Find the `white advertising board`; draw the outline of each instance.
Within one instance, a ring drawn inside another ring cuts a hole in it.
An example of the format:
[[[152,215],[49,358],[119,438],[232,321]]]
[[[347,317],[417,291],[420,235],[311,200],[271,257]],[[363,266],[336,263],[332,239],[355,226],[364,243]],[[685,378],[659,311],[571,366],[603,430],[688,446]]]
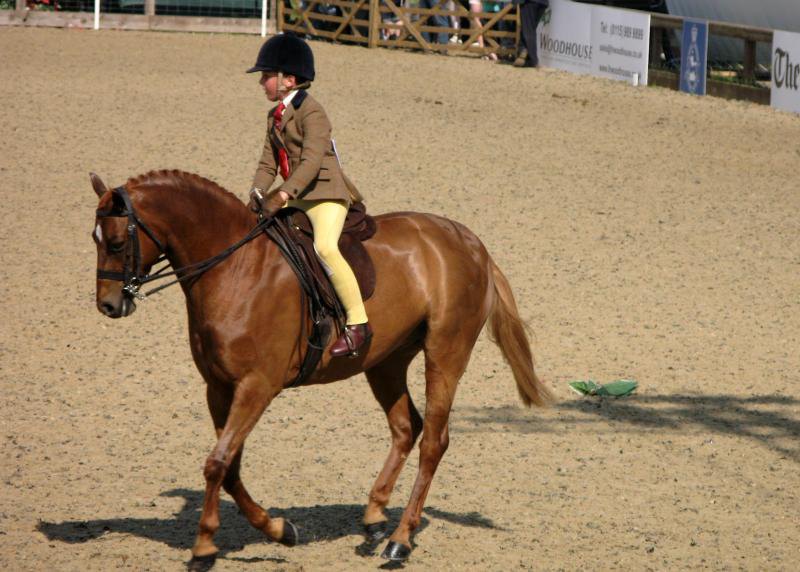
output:
[[[649,36],[650,14],[616,9],[573,2],[569,0],[551,0],[549,9],[543,18],[538,31],[538,44],[539,60],[542,65],[577,73],[590,74],[631,83],[634,73],[638,74],[640,84],[646,86],[649,54]]]
[[[600,77],[631,82],[634,74],[638,74],[638,84],[647,85],[649,55],[650,17],[648,13],[616,9],[593,5],[592,12],[591,37],[592,55],[592,74]]]
[[[541,65],[577,73],[587,74],[592,72],[591,20],[592,16],[592,6],[564,0],[551,0],[549,9],[545,13],[538,31],[538,54]]]
[[[775,30],[773,35],[772,58],[771,106],[780,109],[800,113],[800,34],[785,31]]]

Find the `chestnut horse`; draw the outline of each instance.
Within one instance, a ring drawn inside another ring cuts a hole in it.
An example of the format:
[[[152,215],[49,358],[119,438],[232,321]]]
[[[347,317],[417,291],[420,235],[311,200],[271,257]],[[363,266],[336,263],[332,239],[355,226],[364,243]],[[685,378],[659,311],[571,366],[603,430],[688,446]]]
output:
[[[387,415],[391,438],[390,453],[370,492],[363,519],[368,539],[377,544],[386,534],[387,518],[384,512],[399,473],[421,432],[419,472],[405,510],[382,555],[393,560],[405,560],[411,551],[411,535],[418,526],[432,477],[449,443],[448,419],[459,379],[464,372],[476,340],[488,319],[491,335],[511,368],[521,400],[526,406],[546,404],[549,392],[536,376],[528,340],[509,285],[479,239],[463,225],[438,216],[416,213],[392,213],[376,216],[377,232],[365,245],[376,266],[377,284],[373,297],[365,304],[375,333],[367,349],[354,358],[332,358],[326,353],[306,385],[330,383],[364,372],[373,393]],[[218,440],[204,466],[206,488],[192,562],[212,562],[218,550],[212,539],[219,526],[219,489],[224,486],[250,523],[273,540],[293,546],[298,541],[298,529],[288,520],[272,517],[252,499],[239,478],[244,441],[270,403],[297,373],[306,345],[300,324],[301,296],[296,277],[274,243],[261,233],[212,269],[181,284],[186,298],[192,356],[207,385],[207,399]],[[112,319],[130,315],[135,309],[134,293],[123,287],[122,275],[133,271],[129,266],[136,257],[144,276],[162,253],[174,268],[189,267],[221,252],[251,232],[257,219],[238,198],[209,180],[181,171],[156,171],[131,179],[120,189],[109,190],[96,174],[91,176],[94,190],[100,198],[94,233],[98,256],[97,308]],[[416,410],[407,387],[407,371],[412,359],[422,350],[425,358],[426,402],[424,419]]]

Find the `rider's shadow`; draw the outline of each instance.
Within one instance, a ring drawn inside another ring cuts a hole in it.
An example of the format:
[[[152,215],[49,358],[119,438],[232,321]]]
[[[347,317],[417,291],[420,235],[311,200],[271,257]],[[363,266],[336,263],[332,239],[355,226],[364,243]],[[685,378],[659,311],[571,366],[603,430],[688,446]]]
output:
[[[41,521],[36,528],[51,541],[58,541],[72,544],[88,542],[110,533],[128,534],[159,542],[176,549],[187,550],[193,546],[203,500],[203,491],[184,489],[174,489],[161,494],[167,497],[179,497],[185,500],[183,507],[171,518],[121,518],[84,521],[66,521],[58,523]],[[300,528],[300,545],[339,539],[348,536],[360,536],[364,533],[361,522],[364,506],[357,504],[335,504],[269,510],[271,516],[288,518]],[[252,528],[232,501],[220,499],[220,514],[221,526],[215,537],[215,544],[220,547],[221,553],[240,550],[248,545],[266,542],[266,538],[262,533]],[[448,512],[430,507],[424,510],[433,517],[464,526],[499,529],[491,520],[477,513],[460,514]],[[402,516],[403,508],[387,509],[390,532],[396,526]],[[429,519],[423,516],[417,532],[424,530],[429,525]],[[283,558],[272,557],[259,559],[277,562],[286,562]]]

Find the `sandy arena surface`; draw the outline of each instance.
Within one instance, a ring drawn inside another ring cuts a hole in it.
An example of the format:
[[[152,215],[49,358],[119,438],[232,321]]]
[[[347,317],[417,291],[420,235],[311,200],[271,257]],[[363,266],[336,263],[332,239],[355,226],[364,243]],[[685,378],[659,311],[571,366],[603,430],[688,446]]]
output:
[[[523,70],[471,59],[313,43],[319,74],[312,91],[328,110],[347,171],[364,193],[373,213],[412,209],[440,213],[465,223],[482,238],[514,288],[521,311],[533,328],[538,370],[560,400],[549,410],[523,410],[498,349],[482,336],[461,384],[451,419],[451,446],[436,474],[408,570],[797,570],[800,473],[800,184],[800,118],[764,107],[547,71]],[[0,256],[0,454],[0,570],[181,570],[190,555],[204,486],[201,467],[214,442],[202,381],[190,357],[182,293],[176,287],[146,302],[128,320],[107,320],[94,307],[95,249],[91,239],[96,201],[86,174],[93,169],[111,186],[152,168],[177,168],[203,174],[244,198],[261,149],[266,103],[253,77],[242,73],[255,57],[261,39],[247,36],[0,28]],[[327,386],[287,391],[274,402],[249,439],[242,475],[257,500],[300,525],[304,543],[292,549],[264,541],[223,494],[217,571],[378,569],[383,560],[356,554],[367,493],[388,451],[388,429],[363,377]],[[628,377],[640,381],[638,396],[618,401],[581,398],[567,389],[568,381],[589,378],[602,382]],[[418,467],[415,451],[399,482],[388,512],[397,523]],[[425,403],[420,360],[415,365],[411,391],[421,411]]]

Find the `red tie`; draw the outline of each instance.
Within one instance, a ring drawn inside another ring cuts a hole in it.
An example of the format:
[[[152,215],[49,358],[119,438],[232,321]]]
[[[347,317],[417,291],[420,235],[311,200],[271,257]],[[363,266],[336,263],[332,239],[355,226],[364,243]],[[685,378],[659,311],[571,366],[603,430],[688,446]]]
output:
[[[288,157],[286,149],[282,146],[279,146],[278,153],[280,173],[284,180],[288,179],[290,171]],[[276,132],[280,132],[282,125],[282,117],[286,106],[281,102],[275,111],[273,116],[274,120],[274,127]]]

